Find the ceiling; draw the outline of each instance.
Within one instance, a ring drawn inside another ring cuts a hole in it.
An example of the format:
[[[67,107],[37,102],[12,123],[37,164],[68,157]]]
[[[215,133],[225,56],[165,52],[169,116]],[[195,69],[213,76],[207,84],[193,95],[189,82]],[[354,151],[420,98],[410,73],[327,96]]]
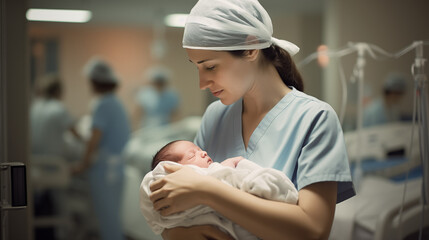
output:
[[[145,24],[152,24],[163,19],[164,16],[171,13],[188,13],[192,7],[197,1],[195,0],[29,0],[29,8],[36,8],[63,9],[82,9],[91,10],[93,14],[91,21],[87,24],[132,24],[136,25]],[[260,0],[260,2],[270,14],[271,18],[275,17],[294,14],[321,14],[325,2],[321,0]]]

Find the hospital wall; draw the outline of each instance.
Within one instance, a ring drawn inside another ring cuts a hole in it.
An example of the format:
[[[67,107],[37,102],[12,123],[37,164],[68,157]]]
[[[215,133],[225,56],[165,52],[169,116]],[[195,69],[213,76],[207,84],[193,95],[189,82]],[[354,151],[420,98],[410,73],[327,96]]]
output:
[[[166,50],[165,56],[160,59],[155,58],[152,53],[154,37],[153,29],[149,26],[134,26],[90,24],[85,25],[50,23],[29,23],[29,36],[32,42],[32,50],[37,62],[38,56],[43,54],[40,44],[47,41],[55,41],[58,45],[58,72],[63,79],[65,88],[63,101],[73,115],[77,118],[89,113],[89,106],[92,96],[88,83],[83,74],[83,68],[85,64],[92,56],[97,55],[104,57],[113,67],[119,76],[121,83],[118,94],[125,105],[128,113],[132,120],[134,128],[138,128],[138,120],[135,113],[138,108],[135,101],[135,94],[144,81],[144,71],[153,65],[160,64],[164,65],[172,71],[171,85],[178,90],[181,98],[179,113],[179,118],[196,115],[202,115],[211,98],[208,97],[208,92],[199,90],[198,72],[195,66],[189,62],[186,52],[181,45],[183,34],[183,28],[167,28],[165,32]],[[314,51],[321,39],[320,34],[320,16],[313,17],[297,15],[273,18],[274,32],[275,37],[287,39],[301,46],[301,52],[294,57],[296,62],[300,61],[307,54]],[[309,66],[303,74],[306,79],[306,91],[316,96],[320,96],[320,70],[312,71]],[[308,44],[308,39],[312,39],[312,43]],[[45,65],[38,68],[46,69]]]
[[[374,44],[391,53],[395,53],[410,45],[417,40],[429,40],[428,26],[429,20],[427,13],[429,6],[429,1],[419,0],[412,1],[388,0],[377,1],[365,0],[360,1],[346,0],[327,0],[324,15],[323,38],[325,43],[333,50],[343,48],[350,42],[364,42]],[[412,51],[398,59],[375,60],[368,56],[364,70],[364,83],[371,88],[375,98],[381,94],[384,79],[389,72],[399,72],[407,74],[408,80],[408,91],[400,106],[403,111],[411,112],[412,96],[410,91],[412,87],[411,67],[416,53]],[[339,80],[338,65],[333,61],[324,73],[323,97],[338,111],[341,104],[341,88]],[[356,54],[352,54],[342,59],[346,77],[350,76],[356,61]],[[424,56],[428,58],[429,50],[426,46]],[[349,110],[355,110],[351,105]],[[356,111],[351,111],[352,115]]]
[[[92,96],[87,79],[83,76],[83,68],[85,64],[91,57],[96,55],[101,56],[109,62],[115,70],[121,81],[118,93],[132,119],[137,108],[134,97],[138,88],[142,86],[145,80],[144,75],[145,70],[156,64],[163,64],[172,70],[172,86],[180,92],[182,102],[180,111],[183,116],[200,114],[202,110],[203,94],[199,91],[195,81],[189,77],[189,72],[194,69],[186,59],[184,50],[179,48],[181,41],[181,32],[172,30],[168,32],[166,38],[170,44],[164,60],[160,62],[151,57],[152,29],[148,27],[74,25],[70,24],[35,24],[31,23],[29,33],[31,39],[41,41],[53,39],[58,42],[58,56],[59,65],[58,73],[62,76],[65,87],[64,102],[74,116],[78,117],[89,113],[89,104]]]
[[[172,84],[179,92],[181,99],[179,118],[194,115],[202,115],[207,105],[213,98],[208,97],[209,93],[199,90],[197,69],[187,61],[186,53],[181,46],[183,28],[166,28],[166,54],[160,61],[151,56],[151,48],[154,40],[153,29],[148,25],[82,24],[53,24],[29,23],[29,39],[57,39],[59,46],[59,72],[64,78],[66,90],[64,100],[73,115],[78,117],[88,113],[88,106],[91,96],[87,82],[82,73],[82,68],[87,60],[94,55],[101,55],[111,62],[123,82],[118,92],[133,122],[134,127],[139,126],[135,114],[137,107],[134,100],[136,89],[142,85],[144,71],[152,65],[160,63],[171,69],[173,73]],[[294,58],[296,64],[315,51],[319,44],[325,43],[333,50],[344,47],[350,42],[365,42],[374,44],[390,52],[396,52],[417,40],[428,39],[426,10],[429,6],[428,1],[416,0],[411,3],[397,0],[391,1],[387,0],[377,1],[327,0],[324,11],[317,13],[279,15],[274,13],[272,17],[275,37],[292,41],[302,48]],[[300,68],[304,80],[306,92],[328,102],[338,113],[341,103],[341,88],[339,80],[338,66],[333,58],[327,69],[321,69],[315,61]],[[399,59],[379,61],[367,57],[367,63],[365,67],[365,84],[371,88],[375,99],[381,92],[382,84],[388,72],[403,72],[411,79],[410,68],[415,53],[409,53]],[[356,53],[341,58],[347,78],[351,75],[356,59]],[[348,114],[356,114],[356,85],[350,84]],[[409,111],[412,95],[409,91],[400,107],[405,111]],[[411,80],[409,86],[411,90]]]

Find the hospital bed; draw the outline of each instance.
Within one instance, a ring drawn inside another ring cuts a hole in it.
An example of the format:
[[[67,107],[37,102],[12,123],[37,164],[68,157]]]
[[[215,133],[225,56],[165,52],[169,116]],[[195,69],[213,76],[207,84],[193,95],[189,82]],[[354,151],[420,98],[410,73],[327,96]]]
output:
[[[96,221],[92,211],[92,206],[90,205],[88,184],[84,177],[71,177],[70,172],[69,161],[60,156],[48,155],[33,155],[30,157],[31,165],[29,177],[32,185],[32,189],[36,199],[41,200],[39,207],[45,208],[45,210],[35,209],[35,214],[33,214],[33,225],[34,229],[42,229],[53,228],[56,239],[71,239],[75,240],[86,239],[90,236],[97,236],[97,230]]]
[[[31,168],[30,175],[33,191],[36,194],[43,194],[47,191],[60,191],[66,188],[70,182],[70,176],[66,161],[64,158],[57,156],[52,156],[32,155],[31,160]],[[58,213],[53,215],[51,214],[35,215],[33,220],[34,228],[36,229],[41,228],[52,227],[56,229],[61,228],[65,228],[70,225],[69,219],[64,213]],[[35,209],[36,213],[40,209]],[[57,198],[58,194],[56,194]]]
[[[192,116],[165,126],[145,128],[135,131],[126,146],[124,152],[124,158],[127,164],[138,168],[144,174],[150,171],[151,162],[153,157],[159,149],[169,142],[175,140],[186,140],[193,141],[201,123],[201,117]]]
[[[426,222],[425,226],[429,226],[427,222],[429,215],[429,208],[426,206],[422,214],[421,193],[421,178],[410,180],[407,184],[407,190],[405,196],[404,207],[402,215],[401,223],[399,223],[399,213],[402,203],[402,198],[404,187],[404,182],[394,182],[387,179],[373,176],[370,176],[363,179],[360,192],[354,197],[344,202],[337,205],[335,216],[330,238],[332,240],[346,240],[350,239],[359,240],[398,240],[399,232],[402,231],[402,239],[411,234],[419,231],[421,214],[425,215]]]
[[[412,123],[410,122],[398,122],[396,123],[386,124],[372,127],[364,128],[360,132],[354,131],[344,133],[344,136],[348,154],[349,160],[351,163],[356,162],[358,158],[365,159],[372,159],[382,161],[392,155],[399,154],[406,154],[409,150],[411,137]],[[418,154],[418,131],[417,127],[414,127],[413,144],[414,142],[413,151],[413,159],[415,159]],[[360,137],[361,141],[358,141]]]
[[[201,117],[189,117],[180,121],[161,127],[141,129],[133,133],[131,138],[125,148],[123,156],[126,163],[125,172],[125,185],[123,194],[122,221],[125,234],[130,238],[134,240],[153,240],[162,239],[159,235],[155,235],[148,226],[140,210],[139,199],[139,188],[144,175],[151,170],[151,163],[153,157],[159,149],[167,143],[174,140],[186,140],[193,141],[196,134],[199,129],[201,122]]]
[[[361,133],[353,132],[345,133],[345,139],[352,170],[358,166],[357,162],[359,158],[363,174],[356,196],[344,202],[337,205],[334,221],[331,232],[330,240],[358,240],[388,240],[403,239],[411,234],[419,231],[421,218],[423,213],[425,220],[424,227],[429,226],[429,209],[427,205],[423,208],[421,199],[422,177],[422,171],[418,154],[418,133],[415,127],[413,146],[413,154],[409,154],[412,124],[402,123],[397,123],[371,128],[363,129]],[[403,202],[404,188],[406,183],[405,197]],[[403,207],[402,215],[399,213],[402,205]],[[362,139],[361,143],[357,144],[360,137]],[[402,220],[399,222],[400,214]]]

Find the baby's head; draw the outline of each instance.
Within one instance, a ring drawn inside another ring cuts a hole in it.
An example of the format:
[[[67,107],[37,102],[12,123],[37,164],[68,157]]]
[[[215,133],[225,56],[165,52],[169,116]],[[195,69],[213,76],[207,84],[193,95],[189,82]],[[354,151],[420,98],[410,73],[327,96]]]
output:
[[[171,161],[186,165],[187,164],[192,164],[203,168],[207,168],[213,161],[207,154],[207,153],[191,142],[189,141],[180,140],[176,141],[172,141],[160,149],[153,158],[152,163],[152,171],[160,161]]]

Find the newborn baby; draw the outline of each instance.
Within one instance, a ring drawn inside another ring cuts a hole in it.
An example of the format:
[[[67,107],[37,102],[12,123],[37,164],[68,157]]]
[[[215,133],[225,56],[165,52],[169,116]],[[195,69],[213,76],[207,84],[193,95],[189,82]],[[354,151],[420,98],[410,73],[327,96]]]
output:
[[[152,163],[152,171],[160,161],[171,161],[179,163],[185,165],[190,165],[190,164],[198,166],[202,168],[207,168],[213,163],[212,159],[208,156],[206,152],[202,150],[195,144],[189,141],[177,140],[179,141],[173,141],[167,144],[162,148],[158,152],[154,157]],[[245,159],[242,157],[228,158],[219,164],[235,168],[240,160]]]
[[[236,224],[233,223],[209,207],[202,205],[168,216],[161,216],[153,207],[152,203],[149,199],[151,192],[149,187],[152,182],[165,176],[168,174],[163,167],[166,164],[187,165],[200,174],[214,177],[225,183],[241,190],[265,199],[296,204],[298,199],[298,192],[293,184],[285,174],[277,170],[269,168],[263,168],[256,164],[242,157],[236,157],[227,159],[220,163],[213,162],[207,153],[191,142],[187,141],[174,141],[163,147],[154,157],[152,163],[152,171],[145,176],[141,184],[140,191],[140,206],[143,214],[152,230],[157,234],[161,233],[166,229],[181,226],[185,227],[189,226],[210,224],[215,225],[236,239],[259,239]]]

